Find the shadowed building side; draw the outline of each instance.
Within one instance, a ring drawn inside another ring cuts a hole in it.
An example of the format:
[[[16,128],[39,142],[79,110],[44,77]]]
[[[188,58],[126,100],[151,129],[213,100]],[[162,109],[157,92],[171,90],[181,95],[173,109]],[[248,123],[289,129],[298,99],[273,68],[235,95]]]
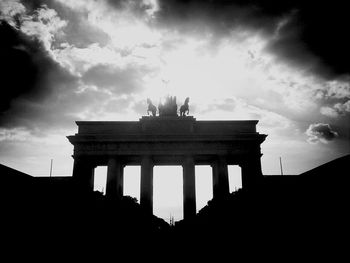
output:
[[[8,200],[20,198],[29,194],[33,191],[34,181],[34,177],[4,165],[0,164],[1,186],[1,195],[8,198]]]
[[[285,189],[287,187],[293,188],[297,185],[301,185],[307,188],[311,187],[314,188],[320,187],[326,189],[333,189],[347,188],[349,184],[349,177],[347,176],[348,168],[350,161],[350,155],[348,154],[330,161],[307,171],[302,173],[298,175],[264,175],[264,187],[266,186]]]
[[[3,198],[4,204],[11,206],[19,202],[29,202],[34,200],[42,202],[46,202],[48,197],[56,197],[60,200],[64,195],[68,198],[73,196],[76,192],[76,187],[73,183],[73,179],[71,176],[35,177],[6,166],[1,164],[0,165],[1,190],[0,193]]]

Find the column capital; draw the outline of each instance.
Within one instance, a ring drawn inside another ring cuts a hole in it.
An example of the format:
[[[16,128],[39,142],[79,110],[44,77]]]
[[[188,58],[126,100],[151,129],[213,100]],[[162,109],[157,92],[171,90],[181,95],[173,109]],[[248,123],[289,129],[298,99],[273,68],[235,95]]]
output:
[[[220,154],[218,155],[217,156],[218,160],[226,160],[227,159],[227,155],[225,154]]]
[[[149,154],[145,154],[147,155],[142,155],[141,158],[141,164],[144,162],[148,162],[152,164],[153,164],[153,156]]]
[[[84,163],[85,168],[86,167],[93,168],[93,169],[97,167],[96,161],[92,158],[87,156],[75,156],[74,159],[74,163]]]
[[[224,162],[222,161],[226,162],[228,158],[228,156],[224,154],[219,154],[221,155],[215,155],[217,156],[213,157],[210,165],[212,166],[218,164],[220,162]]]
[[[189,163],[191,164],[194,163],[194,156],[192,155],[184,155],[183,158],[183,165]]]

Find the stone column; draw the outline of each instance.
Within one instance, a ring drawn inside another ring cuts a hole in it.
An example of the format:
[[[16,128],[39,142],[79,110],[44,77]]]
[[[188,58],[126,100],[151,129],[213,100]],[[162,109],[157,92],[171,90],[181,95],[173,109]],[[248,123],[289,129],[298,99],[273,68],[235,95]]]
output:
[[[141,162],[141,179],[140,200],[140,204],[146,212],[153,213],[153,162],[150,156],[143,156]]]
[[[223,156],[219,156],[217,160],[216,159],[212,165],[213,175],[213,197],[216,198],[221,198],[229,194],[229,188],[228,169],[227,162],[225,157]]]
[[[245,158],[240,164],[242,173],[242,187],[245,188],[250,188],[256,186],[262,178],[261,162],[260,160],[261,154],[257,155],[254,155],[246,157]]]
[[[183,165],[183,211],[184,219],[187,219],[195,216],[196,214],[196,202],[195,181],[195,166],[194,161],[192,156],[188,156],[184,158]]]
[[[74,159],[73,172],[73,179],[75,183],[78,190],[81,191],[88,192],[92,192],[94,187],[94,170],[95,166],[93,166],[89,160],[85,160],[82,158],[76,158]]]
[[[111,157],[108,162],[107,174],[106,193],[107,196],[119,199],[121,199],[123,195],[123,166],[120,161],[117,157]]]

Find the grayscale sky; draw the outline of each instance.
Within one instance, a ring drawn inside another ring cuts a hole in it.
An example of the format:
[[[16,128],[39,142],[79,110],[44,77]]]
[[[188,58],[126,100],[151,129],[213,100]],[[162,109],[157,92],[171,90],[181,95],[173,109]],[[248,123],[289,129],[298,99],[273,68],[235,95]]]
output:
[[[0,163],[36,176],[49,175],[50,159],[54,159],[54,175],[71,175],[73,163],[71,156],[73,149],[65,136],[77,133],[76,120],[137,120],[146,113],[146,98],[151,98],[156,104],[166,95],[176,96],[179,102],[190,96],[190,113],[198,120],[215,119],[230,120],[259,119],[258,131],[269,135],[262,145],[262,166],[264,174],[280,174],[279,157],[283,159],[284,174],[297,174],[350,152],[350,65],[347,12],[346,4],[341,1],[314,4],[309,1],[261,1],[159,0],[100,0],[0,0],[0,69],[1,79],[0,114]]]

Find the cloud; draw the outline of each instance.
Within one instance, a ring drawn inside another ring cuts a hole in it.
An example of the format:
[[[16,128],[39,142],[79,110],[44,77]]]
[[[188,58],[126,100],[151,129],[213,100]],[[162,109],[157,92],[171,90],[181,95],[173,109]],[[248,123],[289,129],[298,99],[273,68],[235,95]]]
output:
[[[338,133],[332,130],[330,125],[329,124],[319,123],[313,123],[315,124],[310,124],[309,128],[305,132],[308,137],[310,137],[306,140],[310,143],[315,143],[319,142],[326,143],[333,140],[337,137],[338,137]]]
[[[6,28],[15,35],[13,39],[17,41],[4,47],[0,52],[5,52],[1,65],[3,93],[0,100],[1,104],[0,126],[5,127],[27,127],[34,130],[38,128],[45,129],[64,123],[63,112],[69,112],[69,107],[64,108],[70,100],[78,86],[78,79],[63,68],[49,56],[45,50],[37,40],[33,39],[22,38],[22,34],[12,28]],[[76,105],[77,101],[71,103],[71,105]],[[74,121],[70,118],[69,121]]]
[[[44,5],[43,6],[35,10],[32,15],[28,15],[23,17],[21,22],[20,29],[22,32],[28,36],[37,38],[43,45],[47,52],[51,53],[51,46],[56,37],[63,35],[62,29],[67,25],[67,21],[62,20],[54,9],[51,9]]]
[[[235,99],[233,98],[225,98],[227,99],[215,100],[210,104],[204,105],[197,105],[199,106],[194,105],[195,108],[198,108],[198,113],[201,114],[205,114],[209,112],[216,111],[226,111],[233,112],[235,108],[237,103]]]
[[[100,88],[106,88],[114,94],[128,94],[133,93],[139,91],[142,87],[142,77],[146,74],[140,70],[142,69],[132,68],[121,69],[110,66],[104,65],[98,65],[93,67],[86,71],[82,77],[82,81],[89,85],[94,85]]]
[[[131,104],[133,100],[133,98],[129,96],[120,96],[122,97],[115,98],[108,101],[104,107],[104,111],[109,112],[121,113],[125,113]]]
[[[190,99],[190,112],[198,119],[259,119],[258,130],[269,135],[264,148],[280,153],[293,147],[298,143],[297,150],[289,155],[300,157],[303,151],[327,158],[319,149],[326,149],[334,154],[348,151],[349,127],[345,120],[349,111],[350,81],[348,68],[349,42],[345,37],[347,30],[347,9],[337,5],[337,0],[326,6],[320,3],[315,7],[300,0],[274,3],[270,1],[213,0],[100,0],[0,0],[1,18],[0,30],[1,86],[4,91],[0,97],[0,159],[21,162],[24,168],[31,157],[35,159],[34,168],[40,167],[50,154],[59,154],[69,159],[72,149],[64,136],[76,132],[75,120],[136,120],[147,111],[146,97],[152,98],[156,105],[162,95],[176,95],[180,105],[188,95]],[[310,142],[326,142],[337,139],[330,147],[314,146],[305,147],[305,129]],[[332,128],[327,124],[314,122],[332,116]]]
[[[338,103],[334,105],[334,108],[341,114],[350,113],[350,100],[348,100],[344,103]]]
[[[158,4],[157,0],[116,0],[118,1],[112,0],[107,0],[110,6],[111,6],[119,10],[122,9],[131,11],[136,14],[143,16],[144,15],[152,16],[156,12],[157,12],[159,7]]]
[[[19,141],[19,142],[28,140],[31,132],[24,128],[18,128],[8,129],[0,128],[0,142],[5,141]]]
[[[2,38],[0,45],[0,58],[1,56],[0,71],[2,76],[1,83],[3,90],[0,100],[0,112],[4,113],[10,107],[12,102],[18,97],[25,96],[30,100],[40,100],[56,88],[51,85],[57,81],[61,86],[74,79],[69,73],[58,65],[52,58],[45,49],[42,44],[38,39],[29,37],[19,30],[11,26],[5,22],[0,22],[0,34]]]
[[[266,49],[288,63],[297,65],[326,78],[332,79],[344,74],[350,74],[349,53],[350,40],[344,36],[347,29],[347,15],[345,3],[337,0],[329,4],[316,4],[305,1],[284,1],[276,2],[252,0],[246,1],[235,0],[231,1],[220,0],[216,1],[206,0],[164,0],[159,2],[160,11],[156,15],[160,24],[166,26],[173,26],[175,30],[180,28],[184,31],[189,31],[193,33],[208,31],[218,39],[226,35],[233,29],[252,30],[270,38],[270,44]]]
[[[348,88],[345,81],[331,81],[326,83],[323,78],[318,78],[308,72],[307,68],[299,68],[294,65],[303,63],[299,59],[311,63],[312,57],[306,57],[307,50],[299,51],[305,47],[299,43],[298,18],[303,11],[290,4],[273,7],[251,1],[247,4],[239,1],[159,1],[159,5],[154,1],[47,1],[47,6],[43,6],[44,1],[36,1],[22,16],[19,29],[12,28],[18,36],[20,33],[30,46],[38,42],[39,56],[34,57],[31,49],[27,54],[30,59],[39,59],[45,54],[45,59],[33,68],[41,74],[39,78],[33,80],[33,86],[41,94],[40,98],[27,98],[20,103],[13,100],[24,96],[26,92],[20,92],[10,100],[14,106],[13,110],[6,113],[14,119],[14,113],[21,115],[18,105],[29,107],[32,114],[42,114],[34,105],[38,105],[39,100],[46,99],[56,108],[56,101],[53,94],[66,99],[66,110],[58,109],[57,115],[61,114],[62,120],[72,121],[63,115],[85,117],[92,116],[86,106],[94,107],[95,101],[88,94],[101,93],[101,105],[107,104],[109,100],[105,94],[113,95],[111,99],[120,100],[118,96],[144,92],[142,96],[158,99],[161,94],[171,93],[183,98],[189,95],[193,101],[193,108],[198,107],[199,111],[207,105],[216,111],[229,113],[237,109],[235,103],[228,103],[224,100],[231,97],[242,98],[249,104],[298,122],[302,121],[310,123],[314,113],[320,109],[316,104],[315,91],[320,90],[322,101],[347,96]],[[344,103],[344,100],[328,102],[320,106],[338,105],[333,112],[346,109],[337,103]],[[70,97],[78,98],[81,112],[71,103]],[[170,83],[165,89],[160,80],[169,75]],[[94,36],[88,39],[89,29]],[[26,94],[35,95],[30,89]],[[102,37],[103,41],[98,41],[98,35]],[[279,56],[289,59],[278,60]],[[74,114],[69,114],[69,106]],[[152,9],[152,15],[146,13]],[[81,101],[86,96],[86,102]],[[79,96],[75,94],[83,91]],[[23,44],[19,50],[23,50]],[[296,62],[290,62],[295,58]]]
[[[0,20],[6,21],[6,22],[12,26],[16,26],[18,23],[18,17],[19,17],[25,13],[26,9],[24,5],[18,0],[2,0],[0,3]]]
[[[122,54],[122,51],[109,46],[101,46],[98,42],[83,47],[75,46],[74,43],[79,42],[76,38],[70,42],[74,27],[68,27],[71,21],[62,19],[60,14],[64,14],[66,18],[73,16],[72,11],[64,12],[63,5],[57,6],[57,2],[47,1],[48,7],[39,1],[32,2],[28,1],[25,7],[18,2],[8,2],[9,7],[4,8],[3,1],[1,13],[0,32],[2,40],[0,44],[0,53],[2,60],[0,67],[2,74],[2,86],[5,90],[0,98],[0,126],[8,130],[22,128],[29,130],[33,135],[42,136],[51,129],[65,129],[74,125],[74,120],[85,119],[102,119],[110,112],[117,110],[112,101],[123,107],[131,103],[118,96],[140,91],[143,86],[143,79],[150,69],[139,63],[140,59],[136,59],[129,54]],[[5,140],[11,139],[8,132],[1,137]],[[83,19],[83,13],[75,12],[76,17]],[[52,8],[54,2],[58,11]],[[87,29],[91,28],[91,24],[87,23]],[[74,29],[81,29],[82,24]],[[16,130],[16,134],[22,134]],[[16,14],[20,17],[15,19]],[[6,22],[5,17],[10,23]],[[118,102],[122,102],[123,106]]]
[[[350,100],[348,100],[343,103],[344,102],[339,102],[330,107],[331,106],[327,106],[321,107],[320,111],[321,113],[322,114],[329,117],[336,118],[340,116],[344,116],[349,113],[350,113]]]
[[[152,16],[152,12],[147,12],[152,9],[147,8],[153,6],[153,4],[148,4],[155,1],[135,1],[131,0],[111,1],[91,1],[79,0],[71,1],[61,0],[60,3],[64,6],[69,8],[75,12],[77,16],[83,16],[85,21],[88,25],[92,25],[97,29],[107,35],[110,43],[119,50],[129,52],[135,48],[151,42],[153,43],[157,42],[160,36],[151,27]],[[140,10],[144,10],[146,12],[140,12]]]
[[[93,67],[100,65],[116,67],[123,67],[127,64],[127,60],[122,57],[120,53],[116,52],[113,48],[107,47],[101,47],[98,43],[94,43],[86,47],[80,48],[70,44],[66,43],[62,43],[60,48],[53,50],[55,55],[56,59],[61,66],[69,70],[73,74],[79,76],[83,74],[88,70]]]
[[[324,86],[323,89],[316,90],[317,95],[319,98],[327,100],[332,99],[350,99],[350,77],[345,78],[337,80],[327,81]]]
[[[337,110],[333,108],[328,106],[323,106],[325,107],[321,107],[320,112],[322,114],[329,117],[334,118],[335,118],[339,116],[339,114]]]

